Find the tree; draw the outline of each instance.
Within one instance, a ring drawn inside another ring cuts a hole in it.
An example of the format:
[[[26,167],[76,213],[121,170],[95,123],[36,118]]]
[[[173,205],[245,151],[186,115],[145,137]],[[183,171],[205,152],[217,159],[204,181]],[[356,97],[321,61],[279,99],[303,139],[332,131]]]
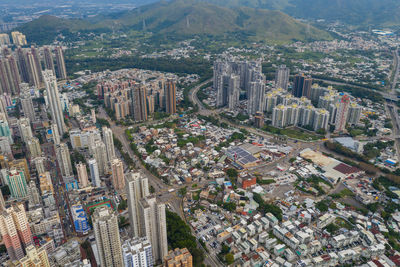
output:
[[[189,250],[193,257],[193,266],[200,266],[203,262],[204,258],[203,251],[197,247],[196,239],[191,233],[190,227],[175,213],[168,210],[166,210],[167,234],[168,242],[172,249],[179,248],[185,248],[185,247]]]
[[[226,171],[226,172],[229,178],[236,178],[238,177],[238,173],[236,169],[231,168]]]
[[[155,193],[155,188],[151,185],[150,184],[150,189],[149,190],[151,194]]]
[[[232,202],[228,202],[223,204],[223,208],[228,211],[232,212],[236,210],[236,204]]]
[[[9,185],[5,185],[1,187],[1,191],[4,197],[5,196],[9,196],[10,194],[10,190],[8,186]]]
[[[233,254],[229,253],[225,255],[225,260],[227,265],[230,265],[234,263],[234,258]]]
[[[124,199],[122,199],[118,206],[118,210],[121,211],[125,210],[127,207],[127,201]]]
[[[317,203],[316,202],[316,207],[319,211],[323,212],[327,212],[328,210],[328,206],[325,201],[321,201]]]
[[[182,188],[180,188],[178,192],[181,197],[182,195],[182,197],[186,195],[187,191],[187,187],[186,186]]]

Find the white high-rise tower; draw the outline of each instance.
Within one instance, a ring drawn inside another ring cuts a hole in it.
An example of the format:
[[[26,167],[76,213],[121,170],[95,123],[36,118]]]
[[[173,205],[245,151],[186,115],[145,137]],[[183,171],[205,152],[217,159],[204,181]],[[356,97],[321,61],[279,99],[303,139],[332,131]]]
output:
[[[56,124],[58,129],[59,135],[63,135],[66,131],[66,127],[64,122],[62,106],[61,103],[56,78],[51,70],[46,70],[44,71],[43,72],[43,76],[46,88],[48,100],[50,107],[51,114],[53,122]]]

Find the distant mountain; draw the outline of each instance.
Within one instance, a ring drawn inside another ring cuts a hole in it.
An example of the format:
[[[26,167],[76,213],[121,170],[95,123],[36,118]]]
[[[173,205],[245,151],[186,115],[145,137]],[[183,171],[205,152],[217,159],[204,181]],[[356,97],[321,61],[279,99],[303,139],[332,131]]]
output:
[[[400,0],[202,0],[217,5],[230,7],[245,6],[255,8],[262,8],[274,10],[279,10],[297,18],[312,19],[324,19],[330,21],[339,21],[358,26],[400,26]]]
[[[19,27],[19,30],[26,34],[28,39],[38,42],[42,37],[47,41],[55,36],[60,32],[92,31],[123,30],[144,30],[158,34],[179,36],[212,35],[237,34],[246,38],[251,41],[262,40],[271,40],[284,41],[314,39],[327,39],[331,36],[326,32],[302,23],[279,11],[275,11],[245,7],[224,7],[193,0],[176,0],[168,2],[163,1],[143,6],[134,10],[112,14],[98,16],[84,20],[73,19],[67,20],[49,16],[43,16],[36,20]]]

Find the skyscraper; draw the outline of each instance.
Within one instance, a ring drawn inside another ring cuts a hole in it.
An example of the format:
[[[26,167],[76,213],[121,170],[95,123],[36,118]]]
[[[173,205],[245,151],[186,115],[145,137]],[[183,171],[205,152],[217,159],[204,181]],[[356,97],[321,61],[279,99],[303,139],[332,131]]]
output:
[[[13,140],[11,131],[8,123],[7,118],[5,113],[0,113],[0,136],[2,136],[7,137],[10,143],[13,144]]]
[[[34,122],[36,121],[35,112],[30,91],[29,85],[26,83],[21,83],[20,88],[20,100],[23,112],[25,117],[30,118],[28,119],[32,122]]]
[[[31,137],[27,142],[26,145],[28,148],[30,155],[31,159],[32,158],[40,157],[42,153],[42,152],[40,144],[39,139],[35,137]]]
[[[20,88],[21,79],[19,73],[17,63],[13,55],[10,55],[4,58],[0,58],[0,88],[2,93],[6,93],[10,95],[14,95],[19,94]]]
[[[107,158],[108,162],[112,162],[110,161],[115,158],[115,151],[113,137],[113,133],[111,129],[107,127],[103,127],[102,129],[103,135],[104,145],[105,143],[107,154]]]
[[[149,241],[145,238],[135,238],[126,240],[122,246],[122,249],[124,264],[125,267],[150,267],[154,266],[154,262],[152,254],[152,247]]]
[[[141,236],[139,221],[140,223],[139,212],[139,200],[146,197],[150,194],[149,192],[148,181],[147,177],[143,176],[141,173],[137,172],[136,173],[130,172],[125,176],[126,182],[125,180],[127,198],[128,202],[128,207],[132,237],[137,237]]]
[[[61,143],[58,145],[56,145],[56,156],[57,160],[62,176],[64,177],[73,175],[72,167],[69,150],[67,145],[65,143]]]
[[[123,164],[121,160],[117,158],[115,158],[111,161],[112,179],[112,184],[115,190],[120,190],[124,189],[125,185],[124,172]]]
[[[118,267],[123,266],[123,262],[121,245],[118,224],[118,214],[109,207],[102,206],[95,209],[95,210],[92,216],[94,233],[99,255],[100,261],[101,266],[114,267]]]
[[[93,147],[89,147],[89,149],[96,160],[97,163],[100,176],[104,175],[109,169],[108,167],[109,165],[107,161],[107,152],[105,144],[100,140],[95,140],[94,143]]]
[[[38,73],[40,83],[43,82],[42,70],[41,63],[38,50],[36,47],[32,46],[31,47],[31,53],[33,56],[36,67],[36,69]]]
[[[33,136],[32,130],[31,128],[29,119],[27,117],[25,118],[20,118],[17,123],[19,132],[22,140],[23,140],[24,143],[27,143]]]
[[[11,168],[8,172],[6,176],[6,181],[8,186],[10,190],[11,196],[16,199],[25,198],[27,195],[27,180],[25,176],[24,171],[14,168]]]
[[[350,99],[348,95],[343,95],[341,98],[337,112],[335,123],[335,132],[343,132],[346,126],[348,111],[349,109]]]
[[[56,75],[54,64],[54,61],[52,53],[49,47],[44,47],[43,51],[44,57],[44,61],[45,69],[50,70],[52,70],[53,74]]]
[[[2,236],[3,241],[6,247],[8,255],[11,260],[21,260],[24,256],[24,249],[33,244],[31,231],[27,217],[25,211],[24,205],[21,203],[9,207],[0,214],[0,232]]]
[[[29,183],[28,190],[28,197],[29,209],[33,209],[32,208],[37,206],[40,205],[40,194],[35,182],[32,179]]]
[[[36,157],[38,158],[34,158],[33,161],[35,165],[36,170],[39,175],[46,172],[45,161],[46,163],[46,158],[44,157]]]
[[[5,202],[4,197],[1,191],[0,189],[0,215],[1,213],[5,208]]]
[[[48,100],[50,107],[51,114],[53,122],[53,123],[57,124],[59,135],[63,135],[66,131],[66,127],[64,123],[63,113],[60,98],[56,79],[51,70],[45,70],[44,72],[43,70],[43,75],[47,93]]]
[[[347,123],[348,123],[351,125],[356,125],[359,123],[361,115],[362,109],[362,107],[356,103],[351,103],[349,107],[347,119]]]
[[[250,84],[248,100],[248,106],[247,104],[248,110],[248,114],[252,115],[256,113],[256,112],[260,112],[262,113],[264,112],[265,104],[265,87],[264,80],[262,79],[255,82],[251,82]]]
[[[56,123],[52,123],[51,125],[51,129],[52,135],[53,143],[56,145],[60,144],[60,137],[57,125]]]
[[[13,31],[12,33],[11,31],[12,41],[13,39],[13,44],[15,44],[17,46],[22,46],[27,45],[27,43],[26,36],[23,34],[17,31]]]
[[[240,95],[240,87],[239,89],[240,81],[240,76],[238,75],[232,75],[228,77],[224,77],[224,79],[228,79],[227,98],[228,96],[228,106],[230,110],[234,110],[238,107],[239,103]]]
[[[61,79],[66,79],[67,77],[66,67],[65,66],[64,55],[62,47],[58,46],[55,49],[56,62],[57,70],[57,77]]]
[[[161,261],[166,256],[168,252],[167,237],[166,225],[165,204],[161,203],[157,203],[156,197],[148,197],[140,200],[139,205],[140,218],[141,236],[147,237],[152,245],[153,251],[153,256],[155,261]]]
[[[101,186],[101,182],[99,174],[99,171],[96,159],[89,159],[88,163],[90,172],[91,180],[94,187],[99,187]]]
[[[166,106],[166,113],[171,114],[177,113],[176,112],[176,86],[174,81],[170,80],[168,80],[165,86]]]
[[[30,82],[28,71],[27,61],[23,50],[20,46],[16,49],[18,65],[21,74],[21,78],[23,82],[28,83]]]
[[[300,74],[302,75],[296,75],[294,79],[294,82],[292,90],[292,94],[296,97],[300,97],[305,96],[308,98],[310,98],[312,82],[312,79],[309,77],[304,76],[304,74]]]
[[[36,60],[35,62],[35,57],[31,52],[27,52],[26,55],[27,68],[29,77],[29,83],[37,88],[40,88],[40,77],[39,73],[40,69],[37,69]]]
[[[281,88],[285,90],[285,92],[288,88],[288,85],[290,73],[290,69],[285,66],[287,65],[280,65],[276,71],[275,76],[275,88]]]
[[[133,112],[134,117],[135,121],[146,121],[147,119],[147,111],[146,94],[146,90],[145,86],[141,85],[139,86],[134,86],[131,90],[130,95],[131,93],[131,109]]]
[[[87,171],[86,166],[87,165],[81,162],[78,164],[76,164],[76,168],[78,177],[79,187],[82,188],[86,188],[89,184]]]

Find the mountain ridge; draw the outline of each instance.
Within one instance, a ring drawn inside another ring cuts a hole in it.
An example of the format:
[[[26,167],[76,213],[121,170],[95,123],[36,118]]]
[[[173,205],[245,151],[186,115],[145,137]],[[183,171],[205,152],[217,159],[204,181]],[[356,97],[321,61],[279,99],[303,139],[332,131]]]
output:
[[[127,30],[148,31],[156,34],[188,36],[199,35],[220,35],[232,33],[240,33],[248,36],[250,41],[271,40],[282,41],[330,39],[330,35],[326,32],[302,23],[279,11],[275,10],[255,9],[247,7],[225,7],[195,0],[175,0],[173,1],[162,1],[143,6],[133,10],[114,14],[100,15],[87,19],[63,19],[45,15],[36,20],[21,26],[17,29],[26,34],[28,39],[36,41],[44,35],[46,41],[61,32],[94,31]]]

